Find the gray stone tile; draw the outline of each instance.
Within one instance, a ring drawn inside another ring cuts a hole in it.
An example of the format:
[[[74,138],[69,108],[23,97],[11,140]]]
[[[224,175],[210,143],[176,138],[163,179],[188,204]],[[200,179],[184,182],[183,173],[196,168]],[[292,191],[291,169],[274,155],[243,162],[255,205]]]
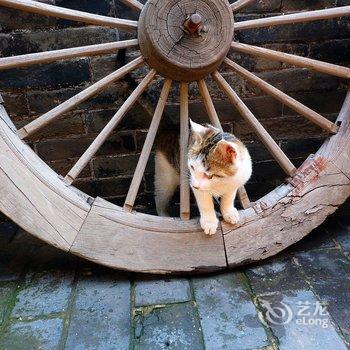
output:
[[[33,349],[51,350],[58,349],[61,334],[63,327],[63,320],[58,318],[54,319],[39,320],[28,322],[19,322],[11,325],[9,330],[4,334],[2,339],[0,339],[0,348],[3,350],[35,350]]]
[[[135,316],[136,334],[136,342],[138,342],[139,349],[145,350],[146,349],[152,350],[165,349],[192,350],[203,349],[200,332],[200,326],[198,320],[196,320],[193,304],[190,302],[188,303],[174,304],[159,308],[155,308],[150,311],[146,310],[144,314]]]
[[[122,280],[115,275],[95,275],[91,276],[82,276],[79,280],[77,286],[75,306],[73,307],[66,346],[66,349],[80,349],[84,350],[91,349],[128,349],[130,341],[130,331],[131,327],[130,310],[130,282],[124,279]]]
[[[329,349],[346,350],[346,346],[332,324],[329,315],[324,310],[319,313],[317,310],[318,300],[312,292],[308,291],[288,291],[284,293],[278,293],[267,296],[263,296],[259,298],[264,310],[264,314],[268,325],[272,328],[274,335],[279,339],[279,350],[310,350]]]
[[[0,326],[1,326],[5,319],[5,317],[9,309],[11,302],[12,304],[12,299],[14,295],[16,287],[16,284],[12,282],[7,282],[9,283],[0,283]]]
[[[256,294],[263,294],[280,291],[300,289],[308,289],[306,283],[297,267],[289,256],[282,255],[272,260],[268,260],[260,265],[247,269],[246,273],[253,289]]]
[[[235,274],[227,274],[204,278],[197,278],[193,280],[195,296],[199,312],[205,345],[205,349],[224,349],[235,350],[252,349],[268,345],[267,337],[264,329],[258,317],[256,309],[249,295],[243,288]]]
[[[301,253],[297,256],[302,267],[316,292],[323,301],[328,303],[328,311],[340,327],[350,343],[350,319],[349,315],[350,295],[350,262],[339,250],[330,250],[328,251],[317,251]]]
[[[185,279],[176,279],[166,280],[160,279],[158,280],[154,279],[149,280],[145,280],[136,282],[135,287],[135,300],[136,306],[145,305],[164,304],[178,302],[189,301],[191,298],[191,293],[190,288],[189,281]]]
[[[30,317],[44,315],[56,312],[62,312],[66,310],[71,290],[73,278],[73,271],[66,271],[62,270],[48,271],[43,270],[39,272],[30,272],[25,276],[25,280],[23,285],[17,296],[17,301],[12,313],[12,317]]]

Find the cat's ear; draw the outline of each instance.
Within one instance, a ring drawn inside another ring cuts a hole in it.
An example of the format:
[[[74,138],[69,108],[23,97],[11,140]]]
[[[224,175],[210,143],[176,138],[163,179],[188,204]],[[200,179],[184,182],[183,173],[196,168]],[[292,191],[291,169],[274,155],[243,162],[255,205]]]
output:
[[[237,157],[237,152],[234,146],[230,143],[225,140],[220,140],[222,141],[219,141],[216,148],[223,160],[228,163],[231,164],[235,162]]]
[[[196,142],[200,142],[208,130],[208,128],[194,122],[190,119],[191,133],[191,135]]]

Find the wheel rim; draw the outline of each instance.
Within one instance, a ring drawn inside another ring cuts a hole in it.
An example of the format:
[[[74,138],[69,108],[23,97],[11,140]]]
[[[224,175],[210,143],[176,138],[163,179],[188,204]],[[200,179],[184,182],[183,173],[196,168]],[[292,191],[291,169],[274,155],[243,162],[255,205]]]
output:
[[[288,184],[281,186],[251,206],[243,188],[240,192],[241,201],[246,210],[241,212],[242,221],[234,227],[223,223],[219,233],[212,241],[203,237],[195,219],[189,222],[172,219],[162,219],[142,214],[128,213],[132,211],[143,172],[153,144],[171,86],[172,73],[166,77],[150,129],[123,210],[98,198],[94,200],[69,186],[122,119],[133,104],[152,82],[160,66],[150,62],[151,70],[65,178],[65,183],[19,140],[27,137],[100,91],[112,82],[121,78],[144,63],[146,57],[138,58],[16,132],[3,107],[0,111],[3,120],[1,127],[3,155],[1,165],[5,185],[1,189],[6,199],[12,198],[21,209],[16,209],[3,199],[0,204],[0,209],[29,232],[60,248],[106,265],[123,269],[147,272],[174,272],[214,270],[258,260],[273,255],[303,237],[318,225],[348,197],[350,191],[349,178],[350,172],[348,132],[349,126],[350,96],[346,99],[338,120],[340,127],[273,87],[227,58],[223,63],[232,70],[330,133],[338,133],[327,141],[315,156],[310,158],[297,170],[272,138],[216,69],[226,54],[202,71],[189,78],[185,72],[180,86],[181,162],[181,219],[189,219],[189,189],[186,173],[186,151],[188,135],[188,81],[196,80],[212,125],[221,126],[203,77],[210,74],[232,104],[237,107],[245,120],[256,133],[290,178]],[[97,45],[82,48],[61,50],[53,52],[0,59],[0,69],[5,69],[67,58],[106,53],[118,49],[138,46],[137,40],[128,40],[123,42]],[[137,22],[81,13],[27,0],[0,0],[1,5],[28,11],[125,29],[135,30]],[[349,79],[350,75],[348,68],[234,42],[230,45],[237,51],[284,62]],[[236,23],[235,30],[306,21],[350,15],[350,5],[345,7]],[[42,190],[31,194],[26,192],[25,199],[32,204],[21,205],[20,195],[14,196],[10,193],[23,191],[17,168],[27,172],[26,181],[41,182]],[[306,202],[307,191],[322,192],[323,182],[338,188],[336,194],[325,200],[316,196]],[[123,0],[138,12],[144,7],[136,1]],[[232,5],[232,10],[238,10],[251,1],[240,0]],[[34,220],[38,215],[42,218],[49,209],[49,218],[41,222],[45,230]],[[60,210],[68,217],[55,220],[55,214]],[[96,231],[102,226],[106,232],[96,238]],[[280,223],[282,229],[278,232],[273,228],[276,222]],[[252,235],[258,227],[260,242]],[[271,229],[272,234],[263,235],[261,229]],[[261,225],[267,218],[273,221],[269,224]],[[39,208],[31,203],[36,200],[40,203]],[[110,247],[108,253],[102,252],[106,246]],[[292,236],[285,240],[286,234],[291,232]],[[298,232],[292,231],[297,222]],[[93,235],[89,230],[92,226],[95,230]],[[146,56],[148,51],[141,49],[142,53]],[[160,257],[150,256],[150,251]],[[135,255],[140,261],[134,261]],[[202,1],[208,3],[214,0]]]

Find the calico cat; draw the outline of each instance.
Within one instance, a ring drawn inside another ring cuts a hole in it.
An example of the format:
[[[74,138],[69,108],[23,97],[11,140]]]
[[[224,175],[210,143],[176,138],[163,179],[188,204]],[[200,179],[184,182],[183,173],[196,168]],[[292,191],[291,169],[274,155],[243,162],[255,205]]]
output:
[[[190,182],[200,213],[200,224],[205,233],[209,235],[215,234],[219,223],[214,208],[213,197],[221,198],[220,207],[223,218],[227,223],[236,224],[239,220],[238,210],[234,206],[234,202],[238,189],[248,181],[252,173],[252,162],[248,150],[241,141],[231,134],[223,132],[210,125],[203,126],[191,121],[191,133],[188,152],[188,166],[190,174]],[[168,216],[168,204],[179,184],[179,136],[173,133],[163,135],[157,145],[155,160],[155,197],[158,216]]]

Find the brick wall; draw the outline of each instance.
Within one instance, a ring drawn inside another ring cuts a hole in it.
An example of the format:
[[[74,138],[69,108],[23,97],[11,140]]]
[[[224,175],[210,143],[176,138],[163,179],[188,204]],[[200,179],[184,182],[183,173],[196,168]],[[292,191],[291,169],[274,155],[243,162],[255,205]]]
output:
[[[0,72],[0,87],[7,109],[15,123],[19,128],[118,68],[125,58],[128,62],[139,53],[132,51],[109,56],[76,59],[22,69],[16,69]],[[84,151],[120,106],[146,72],[142,67],[123,80],[109,87],[105,92],[81,105],[28,140],[35,152],[60,174],[65,174]],[[129,113],[121,124],[82,173],[75,185],[93,196],[99,195],[121,204],[126,193],[144,141],[161,85],[161,80],[157,80]],[[135,34],[119,32],[113,29],[92,26],[86,27],[69,21],[27,14],[17,11],[0,8],[0,56],[5,56],[93,44],[134,37]],[[348,19],[336,19],[311,23],[242,31],[235,36],[240,41],[339,64],[348,65],[350,61],[350,25]],[[323,132],[287,108],[228,71],[224,71],[225,76],[295,164],[299,165],[307,155],[317,150],[325,136]],[[274,85],[332,120],[337,116],[345,94],[345,82],[336,78],[241,54],[230,53],[230,57]],[[280,183],[284,176],[279,167],[209,78],[208,83],[219,114],[226,130],[233,131],[248,144],[255,162],[253,179],[247,187],[252,197],[257,198]],[[255,5],[248,6],[244,12],[236,16],[236,21],[292,11],[311,10],[350,4],[350,0],[257,0]],[[57,5],[105,15],[129,18],[135,18],[134,14],[117,0],[44,0]],[[153,207],[153,161],[151,160],[146,172],[137,203],[141,209]],[[178,126],[178,84],[174,84],[162,128]],[[191,84],[191,116],[195,121],[206,122],[207,118],[195,84]]]

